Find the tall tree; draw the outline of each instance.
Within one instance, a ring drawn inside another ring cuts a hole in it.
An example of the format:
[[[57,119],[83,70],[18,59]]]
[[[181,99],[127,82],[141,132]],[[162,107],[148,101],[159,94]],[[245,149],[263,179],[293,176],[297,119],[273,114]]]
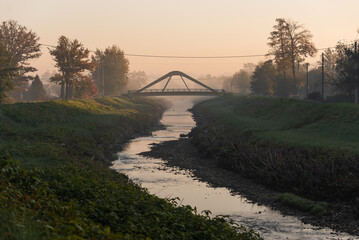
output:
[[[83,78],[84,71],[88,70],[92,71],[94,66],[89,57],[89,50],[83,47],[83,45],[76,39],[72,41],[65,36],[61,36],[58,41],[58,44],[54,50],[50,50],[50,53],[55,61],[59,72],[49,79],[51,81],[57,83],[61,85],[61,97],[69,98],[73,97],[74,86]]]
[[[304,61],[306,57],[310,56],[314,56],[317,50],[311,40],[312,39],[312,35],[309,30],[305,29],[302,25],[287,19],[280,18],[276,20],[277,24],[273,26],[274,30],[270,34],[268,45],[271,47],[269,54],[273,54],[278,68],[278,71],[283,72],[285,78],[285,72],[289,66],[291,70],[293,85],[292,92],[295,96],[297,93],[297,78],[296,74],[299,69],[300,63]]]
[[[12,58],[13,64],[18,67],[17,78],[16,76],[15,82],[19,84],[26,82],[30,79],[33,79],[33,77],[26,74],[37,71],[37,68],[31,67],[29,61],[37,58],[41,56],[39,40],[37,34],[28,29],[24,26],[20,25],[14,20],[10,20],[8,21],[4,21],[0,27],[0,40],[5,46]]]
[[[268,60],[268,61],[259,64],[255,69],[252,76],[252,80],[250,83],[252,91],[257,94],[264,95],[273,95],[274,91],[274,82],[277,76],[276,70],[272,60]]]
[[[34,80],[32,82],[27,92],[26,91],[25,99],[27,100],[34,101],[41,100],[47,100],[48,98],[45,91],[41,80],[40,79],[38,75],[36,75]]]
[[[14,83],[12,79],[16,74],[17,69],[13,63],[12,58],[10,54],[7,50],[5,46],[1,41],[0,44],[0,103],[2,103],[8,95],[8,92],[12,90],[14,87]]]
[[[128,79],[129,65],[129,61],[125,58],[124,53],[118,46],[114,45],[113,46],[106,48],[105,51],[97,50],[94,57],[92,58],[94,63],[96,64],[96,68],[92,73],[92,77],[95,81],[101,95],[115,95],[120,94],[121,90],[127,85]]]

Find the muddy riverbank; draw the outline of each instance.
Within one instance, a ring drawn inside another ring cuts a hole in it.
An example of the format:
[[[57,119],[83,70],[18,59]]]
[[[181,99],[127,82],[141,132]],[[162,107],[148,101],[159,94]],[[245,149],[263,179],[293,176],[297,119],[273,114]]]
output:
[[[327,227],[359,236],[359,219],[351,210],[351,206],[344,204],[337,203],[329,205],[328,213],[324,216],[320,217],[303,212],[293,208],[289,208],[276,200],[279,193],[253,181],[242,177],[241,175],[232,171],[226,170],[218,167],[215,159],[209,157],[199,153],[197,149],[188,138],[183,138],[173,141],[168,141],[153,145],[150,151],[142,153],[143,155],[163,159],[165,164],[170,167],[178,167],[187,170],[191,170],[196,178],[207,183],[213,187],[224,187],[230,189],[233,193],[242,195],[252,202],[265,205],[277,210],[280,210],[283,215],[289,215],[299,217],[303,223],[308,223],[322,227]]]

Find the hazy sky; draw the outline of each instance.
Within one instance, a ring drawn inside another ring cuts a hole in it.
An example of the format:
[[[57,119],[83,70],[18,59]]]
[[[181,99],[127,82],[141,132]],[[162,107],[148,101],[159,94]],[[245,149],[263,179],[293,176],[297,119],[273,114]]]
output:
[[[127,53],[140,54],[194,56],[241,55],[264,54],[268,52],[267,39],[277,18],[289,18],[302,24],[313,34],[313,40],[317,48],[322,48],[333,46],[340,40],[351,41],[358,38],[359,18],[359,0],[351,0],[221,0],[68,0],[0,0],[0,21],[12,19],[17,20],[19,24],[24,25],[38,34],[42,43],[56,45],[59,35],[64,35],[72,39],[76,38],[91,50],[103,49],[111,45],[116,44]],[[165,59],[128,57],[131,70],[142,70],[154,78],[173,70],[180,70],[193,75],[213,74],[217,75],[224,74],[230,75],[242,68],[243,63],[265,60],[265,57],[230,59]],[[32,64],[39,69],[39,74],[54,68],[54,63],[48,53],[47,48],[43,47],[43,56]],[[319,58],[318,53],[316,58],[307,60],[313,63]]]

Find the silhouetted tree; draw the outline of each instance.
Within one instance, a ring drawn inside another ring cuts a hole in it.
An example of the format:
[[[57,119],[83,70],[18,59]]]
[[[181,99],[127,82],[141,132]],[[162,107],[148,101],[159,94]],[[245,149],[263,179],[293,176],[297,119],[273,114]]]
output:
[[[7,50],[5,46],[1,41],[0,44],[0,103],[3,103],[9,92],[10,91],[14,88],[14,83],[12,79],[16,74],[17,69],[14,65],[12,61],[12,58],[10,54]]]
[[[344,92],[349,95],[353,95],[353,91],[355,90],[356,84],[358,87],[359,75],[359,54],[355,53],[354,44],[348,46],[341,43],[339,43],[336,49],[338,54],[336,62],[336,69],[338,76],[338,87]]]
[[[121,90],[126,86],[128,81],[129,63],[127,59],[125,58],[124,53],[118,46],[114,45],[113,46],[106,48],[105,51],[97,50],[94,57],[92,59],[96,66],[95,70],[92,73],[92,78],[94,79],[100,93],[106,95],[115,95],[120,94]]]
[[[61,36],[58,41],[58,44],[55,50],[50,50],[50,53],[53,57],[56,63],[56,67],[59,69],[59,73],[50,78],[50,81],[61,85],[61,97],[70,98],[74,97],[73,90],[74,92],[74,87],[78,81],[82,79],[84,71],[88,70],[92,70],[94,66],[89,57],[89,50],[83,47],[83,45],[76,40],[70,41],[66,36]]]
[[[252,91],[257,94],[264,95],[273,95],[274,91],[274,82],[277,76],[276,70],[272,60],[271,60],[266,61],[266,62],[258,64],[258,65],[255,69],[251,78],[252,80],[250,83]]]
[[[44,89],[42,82],[37,74],[35,78],[32,82],[28,90],[25,95],[25,100],[33,101],[42,100],[47,100],[48,98]]]
[[[273,54],[278,71],[282,73],[283,77],[286,78],[286,72],[290,67],[291,71],[293,84],[292,89],[292,93],[296,95],[298,86],[296,74],[299,68],[300,63],[303,62],[305,57],[310,56],[314,56],[317,51],[314,45],[311,41],[312,37],[311,33],[301,25],[296,22],[281,18],[276,19],[277,24],[273,26],[274,30],[270,34],[268,45],[271,47],[269,54]]]
[[[24,26],[19,25],[16,21],[13,20],[5,21],[0,25],[0,40],[5,46],[7,50],[12,58],[12,62],[17,68],[17,74],[13,78],[16,88],[18,88],[21,93],[26,84],[29,80],[33,79],[33,76],[28,75],[28,73],[36,72],[36,68],[30,66],[29,60],[35,59],[41,56],[39,40],[37,34],[28,29]]]

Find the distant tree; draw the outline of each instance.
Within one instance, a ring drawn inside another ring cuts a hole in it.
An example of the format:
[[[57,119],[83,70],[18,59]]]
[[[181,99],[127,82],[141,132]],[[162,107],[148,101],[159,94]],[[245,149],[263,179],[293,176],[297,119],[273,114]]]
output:
[[[14,81],[17,86],[21,86],[25,82],[29,80],[33,79],[33,77],[26,74],[34,72],[38,69],[31,67],[29,61],[37,58],[41,56],[39,40],[37,34],[28,29],[24,26],[19,25],[16,21],[12,20],[2,22],[0,26],[0,40],[5,46],[7,50],[12,58],[13,63],[18,69],[16,77],[14,77]]]
[[[336,48],[338,56],[336,62],[336,69],[338,76],[338,87],[345,93],[351,96],[353,95],[355,88],[359,86],[358,82],[359,80],[359,54],[355,52],[354,44],[349,45],[345,45],[341,43],[339,43]]]
[[[244,63],[243,66],[243,70],[244,70],[250,74],[251,75],[254,71],[256,67],[256,64],[252,63]]]
[[[316,67],[310,70],[309,71],[308,78],[309,76],[308,83],[309,87],[308,91],[309,93],[314,92],[321,92],[322,80],[322,71],[321,67]]]
[[[83,76],[77,83],[75,89],[75,97],[78,98],[88,98],[95,97],[98,93],[97,89],[92,78],[88,76]]]
[[[42,100],[47,100],[48,98],[44,89],[42,82],[39,77],[40,76],[36,75],[29,88],[25,95],[25,100],[33,101]]]
[[[277,76],[276,70],[272,60],[268,60],[268,61],[259,64],[255,69],[251,78],[252,80],[250,83],[252,91],[257,94],[264,95],[273,95],[274,91],[274,82]]]
[[[9,92],[10,91],[14,88],[14,83],[12,80],[13,78],[16,74],[17,69],[14,65],[12,61],[12,58],[10,54],[7,50],[5,46],[1,41],[0,43],[0,103],[3,103]]]
[[[91,74],[99,90],[100,94],[109,95],[115,95],[120,94],[121,90],[123,90],[127,84],[128,80],[129,65],[129,61],[125,58],[124,53],[118,46],[114,45],[113,46],[106,48],[105,51],[97,50],[94,57],[92,59],[95,64],[96,68]]]
[[[49,79],[50,81],[61,85],[61,98],[71,98],[75,95],[73,93],[75,85],[83,78],[84,71],[88,70],[92,71],[94,66],[89,57],[89,50],[83,47],[83,45],[76,40],[70,41],[66,36],[61,36],[58,41],[58,44],[55,50],[50,50],[50,53],[55,61],[59,72]]]
[[[305,57],[310,56],[314,56],[317,50],[311,40],[313,35],[306,29],[301,25],[296,22],[286,19],[280,18],[276,20],[277,24],[273,26],[274,30],[270,34],[268,45],[271,47],[269,54],[274,55],[274,58],[277,65],[278,72],[282,72],[285,79],[286,77],[286,72],[290,67],[292,78],[293,83],[292,89],[292,93],[296,95],[298,85],[297,78],[296,74],[299,69],[300,62],[303,62]]]
[[[250,89],[251,74],[248,72],[242,69],[240,71],[235,73],[232,78],[231,80],[231,84],[234,89],[234,91],[236,91],[240,93],[248,93]]]
[[[143,71],[133,71],[128,74],[128,78],[127,89],[134,90],[139,89],[145,85],[148,80],[148,78],[145,72]]]

